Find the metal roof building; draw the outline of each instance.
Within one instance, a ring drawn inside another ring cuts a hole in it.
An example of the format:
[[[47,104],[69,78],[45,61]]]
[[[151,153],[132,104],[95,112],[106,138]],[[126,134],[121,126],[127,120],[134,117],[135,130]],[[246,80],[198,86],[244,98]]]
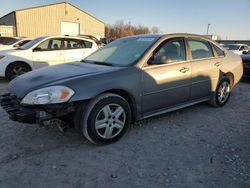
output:
[[[104,37],[105,33],[105,24],[101,21],[93,16],[85,12],[71,4],[63,2],[64,3],[59,3],[42,6],[25,9],[17,10],[10,13],[0,18],[0,25],[5,25],[14,26],[14,36],[36,37],[44,35],[72,35],[85,34],[90,35]]]

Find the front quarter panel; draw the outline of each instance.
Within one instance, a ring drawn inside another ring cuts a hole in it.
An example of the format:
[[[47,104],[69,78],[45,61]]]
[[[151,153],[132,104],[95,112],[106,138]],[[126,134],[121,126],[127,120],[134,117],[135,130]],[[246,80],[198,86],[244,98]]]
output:
[[[95,74],[90,76],[73,78],[62,82],[56,82],[52,85],[62,85],[67,86],[74,90],[75,93],[70,100],[70,102],[81,101],[92,99],[102,93],[107,92],[111,90],[122,90],[127,92],[132,98],[136,104],[137,112],[139,112],[141,108],[140,104],[141,102],[141,70],[135,67],[131,67],[127,68],[122,68],[115,71]]]

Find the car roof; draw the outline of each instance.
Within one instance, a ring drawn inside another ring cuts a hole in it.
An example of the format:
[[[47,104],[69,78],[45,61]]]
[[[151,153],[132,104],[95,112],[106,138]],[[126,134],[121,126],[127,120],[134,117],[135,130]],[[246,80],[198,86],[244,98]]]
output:
[[[207,37],[200,35],[196,34],[184,33],[173,33],[169,34],[149,34],[135,35],[130,37],[144,37],[151,38],[149,37],[160,38],[169,38],[180,37],[195,38],[199,38],[205,40],[211,41],[214,42],[214,41]]]
[[[44,36],[45,38],[43,39],[47,38],[45,39],[54,38],[64,38],[73,39],[86,40],[91,42],[95,42],[95,41],[91,39],[87,39],[82,37],[74,36],[60,35],[57,35],[53,36]]]

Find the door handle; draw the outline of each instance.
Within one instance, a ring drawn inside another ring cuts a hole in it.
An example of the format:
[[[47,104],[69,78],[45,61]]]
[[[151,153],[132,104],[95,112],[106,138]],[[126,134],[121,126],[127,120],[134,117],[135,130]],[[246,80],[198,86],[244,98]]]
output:
[[[216,62],[214,65],[217,67],[218,67],[222,64],[220,62]]]
[[[184,67],[180,69],[180,72],[185,73],[190,70],[189,69],[189,68]]]

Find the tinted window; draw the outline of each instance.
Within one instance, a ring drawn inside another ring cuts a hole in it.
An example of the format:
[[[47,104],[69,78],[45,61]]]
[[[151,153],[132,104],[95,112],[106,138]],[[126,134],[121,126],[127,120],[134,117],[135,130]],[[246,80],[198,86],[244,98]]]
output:
[[[212,43],[214,50],[215,50],[217,55],[220,56],[225,56],[225,55],[224,51],[220,49],[220,48],[213,44]]]
[[[191,51],[192,57],[192,59],[199,59],[213,57],[212,49],[211,48],[210,44],[206,41],[190,40],[188,40],[189,47]]]
[[[85,48],[92,48],[92,42],[87,41],[83,41]]]
[[[48,40],[47,40],[43,42],[36,47],[38,51],[45,51],[56,50],[60,50],[62,47],[62,43],[61,39],[50,39]]]
[[[227,44],[229,45],[224,45],[223,47],[228,50],[239,50],[240,46],[241,45],[233,44]]]
[[[18,41],[19,40],[21,39],[18,39],[10,37],[0,37],[0,44],[9,45],[10,45]]]
[[[92,48],[92,43],[88,41],[75,39],[64,39],[64,43],[65,49],[75,49],[88,48]]]
[[[185,61],[186,59],[185,48],[184,41],[182,40],[176,40],[172,41],[169,41],[162,45],[159,50],[157,50],[154,56],[152,64],[170,63],[174,62]]]
[[[16,46],[20,47],[31,41],[32,40],[24,40],[15,45]]]

